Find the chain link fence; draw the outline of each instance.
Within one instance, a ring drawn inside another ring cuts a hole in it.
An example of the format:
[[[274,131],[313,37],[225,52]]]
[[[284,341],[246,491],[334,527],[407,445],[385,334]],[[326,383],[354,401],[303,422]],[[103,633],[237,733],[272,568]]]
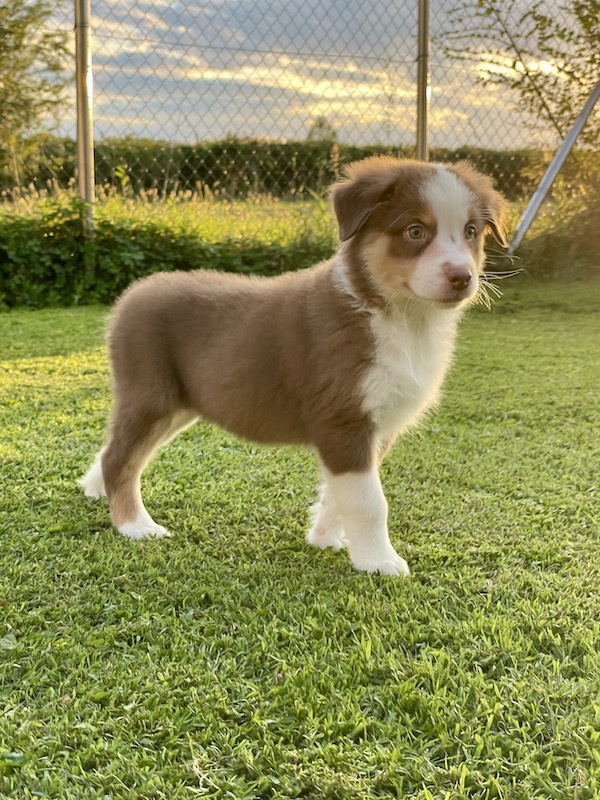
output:
[[[236,197],[262,193],[286,197],[321,193],[338,174],[343,163],[376,152],[414,154],[416,109],[417,5],[367,0],[311,0],[300,4],[282,0],[213,0],[202,4],[189,0],[92,0],[92,36],[97,185],[114,191],[161,197],[176,193]],[[487,30],[477,26],[482,7],[496,8],[493,0],[486,3],[451,1],[434,3],[431,14],[431,96],[429,129],[432,158],[468,157],[493,176],[513,200],[529,196],[561,137],[559,131],[536,113],[535,98],[525,110],[516,90],[499,79],[502,69],[519,77],[518,59],[501,25],[516,31],[516,47],[523,46],[523,4],[513,0],[500,4],[504,16],[494,29],[494,14],[487,14]],[[75,168],[75,92],[69,88],[63,114],[51,133],[37,137],[37,154],[21,166],[20,186],[53,189],[71,185]],[[536,6],[568,28],[570,8],[559,0],[541,0]],[[56,1],[53,24],[70,33],[73,28],[72,4]],[[524,68],[541,78],[555,67],[540,54],[523,56]],[[527,43],[528,53],[535,49],[534,41]]]

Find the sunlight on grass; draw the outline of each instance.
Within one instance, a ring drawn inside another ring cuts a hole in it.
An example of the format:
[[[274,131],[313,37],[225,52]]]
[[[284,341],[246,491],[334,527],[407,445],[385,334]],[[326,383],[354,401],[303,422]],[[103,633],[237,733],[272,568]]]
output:
[[[151,223],[163,226],[211,241],[245,239],[286,245],[305,235],[315,239],[331,238],[333,244],[336,229],[327,199],[297,200],[284,200],[264,195],[238,201],[234,200],[201,198],[189,192],[174,194],[165,199],[147,192],[137,198],[128,198],[114,192],[104,192],[100,188],[94,216],[100,221],[117,221],[121,224]],[[0,217],[38,217],[56,213],[57,208],[69,209],[75,198],[74,194],[64,191],[48,198],[43,194],[18,199],[14,204],[0,206]]]
[[[324,201],[286,201],[264,196],[242,201],[191,199],[184,195],[149,203],[142,200],[128,200],[114,195],[99,204],[97,211],[100,218],[117,218],[168,224],[212,241],[227,239],[253,239],[258,241],[288,244],[303,234],[308,233],[316,238],[334,234],[334,227],[328,203]]]

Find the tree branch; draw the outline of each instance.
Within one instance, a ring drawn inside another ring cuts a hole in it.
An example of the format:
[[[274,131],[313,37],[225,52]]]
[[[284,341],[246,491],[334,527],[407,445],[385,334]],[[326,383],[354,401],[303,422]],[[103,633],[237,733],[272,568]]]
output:
[[[498,10],[494,3],[490,3],[486,5],[494,15],[516,56],[518,60],[523,66],[525,76],[543,108],[548,118],[561,138],[564,136],[562,128],[552,112],[531,72],[528,68],[524,59],[523,52],[510,32]]]

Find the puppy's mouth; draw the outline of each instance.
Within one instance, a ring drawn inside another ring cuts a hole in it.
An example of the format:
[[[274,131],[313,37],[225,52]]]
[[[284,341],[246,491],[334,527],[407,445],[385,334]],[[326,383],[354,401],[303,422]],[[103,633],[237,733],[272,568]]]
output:
[[[457,292],[451,296],[432,298],[433,302],[445,307],[456,307],[472,299],[474,292],[469,290]]]

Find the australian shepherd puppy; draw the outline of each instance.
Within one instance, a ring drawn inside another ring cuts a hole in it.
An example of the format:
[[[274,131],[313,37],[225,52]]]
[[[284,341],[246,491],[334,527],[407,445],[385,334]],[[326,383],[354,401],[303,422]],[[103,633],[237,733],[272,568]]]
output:
[[[387,525],[387,505],[378,474],[379,462],[398,434],[417,422],[436,401],[451,359],[459,317],[479,291],[484,259],[484,238],[488,230],[505,245],[502,223],[504,202],[489,180],[467,164],[445,165],[375,157],[348,166],[346,177],[331,188],[341,243],[333,258],[309,269],[272,278],[255,278],[201,271],[156,274],[134,283],[117,302],[108,334],[114,381],[114,406],[107,443],[82,481],[87,496],[108,498],[113,525],[132,540],[164,535],[168,532],[151,518],[142,501],[139,477],[156,450],[201,416],[255,442],[296,444],[312,447],[318,455],[324,480],[307,541],[319,547],[346,548],[356,570],[406,576],[409,568],[390,543]]]

